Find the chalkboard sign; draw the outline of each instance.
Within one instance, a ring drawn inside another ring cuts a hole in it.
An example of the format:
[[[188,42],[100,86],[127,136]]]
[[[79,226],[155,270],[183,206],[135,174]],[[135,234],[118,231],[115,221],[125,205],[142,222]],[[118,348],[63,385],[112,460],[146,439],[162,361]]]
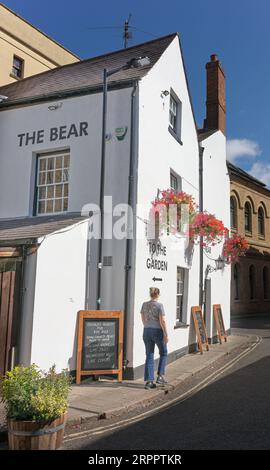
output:
[[[203,352],[203,346],[205,346],[206,350],[209,351],[209,347],[207,335],[201,307],[199,306],[194,306],[196,307],[192,307],[192,314],[196,333],[198,341],[199,351],[200,349],[201,355]]]
[[[222,344],[222,338],[226,343],[227,341],[227,336],[224,324],[221,306],[220,304],[214,304],[213,307],[214,317],[216,325],[220,344]]]
[[[122,378],[123,334],[123,311],[79,311],[78,330],[77,370],[76,377],[76,384],[80,383],[82,375],[117,375],[120,382]]]

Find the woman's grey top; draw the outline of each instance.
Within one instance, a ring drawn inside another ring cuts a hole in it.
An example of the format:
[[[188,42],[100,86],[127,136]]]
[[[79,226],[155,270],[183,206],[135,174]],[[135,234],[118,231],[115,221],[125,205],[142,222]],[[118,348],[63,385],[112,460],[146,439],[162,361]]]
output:
[[[151,301],[144,302],[141,309],[141,314],[144,314],[145,322],[144,327],[147,328],[157,328],[162,329],[159,320],[160,316],[165,316],[165,312],[162,303],[153,300],[149,300]]]

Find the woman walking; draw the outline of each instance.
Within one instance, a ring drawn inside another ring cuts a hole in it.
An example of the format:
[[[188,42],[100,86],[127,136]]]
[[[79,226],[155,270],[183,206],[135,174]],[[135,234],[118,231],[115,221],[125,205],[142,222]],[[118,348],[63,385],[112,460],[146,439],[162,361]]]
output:
[[[168,335],[166,326],[164,309],[162,303],[158,302],[160,292],[158,288],[150,287],[150,300],[143,303],[141,310],[141,314],[143,325],[144,325],[143,338],[145,344],[146,356],[144,379],[145,381],[145,389],[151,389],[156,388],[156,384],[154,382],[154,356],[155,344],[158,348],[160,357],[156,383],[163,385],[167,383],[164,378],[167,359],[167,351]]]

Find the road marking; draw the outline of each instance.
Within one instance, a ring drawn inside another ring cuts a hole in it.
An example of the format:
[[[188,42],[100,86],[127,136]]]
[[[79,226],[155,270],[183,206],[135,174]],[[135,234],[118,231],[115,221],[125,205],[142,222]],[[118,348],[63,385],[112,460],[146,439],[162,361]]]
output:
[[[160,411],[179,403],[181,403],[195,395],[199,391],[205,388],[217,378],[254,350],[262,342],[262,337],[256,336],[256,341],[239,355],[226,364],[196,385],[181,395],[160,405],[154,409],[141,413],[131,418],[121,420],[116,423],[101,427],[95,428],[91,430],[82,431],[68,436],[64,438],[64,442],[69,442],[86,437],[90,437],[95,436],[129,426],[131,424],[141,421],[147,417],[157,414]]]

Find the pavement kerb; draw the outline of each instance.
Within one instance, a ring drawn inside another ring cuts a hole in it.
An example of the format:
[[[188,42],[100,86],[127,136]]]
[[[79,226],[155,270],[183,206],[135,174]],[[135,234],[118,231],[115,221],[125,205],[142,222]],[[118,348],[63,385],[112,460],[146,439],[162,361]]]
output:
[[[240,336],[248,338],[245,342],[237,345],[229,351],[224,351],[224,354],[219,354],[217,358],[194,372],[186,373],[185,377],[182,380],[178,378],[172,381],[171,380],[168,388],[162,388],[156,391],[149,392],[149,398],[145,398],[132,402],[130,405],[112,409],[113,410],[102,411],[95,416],[87,417],[80,416],[82,417],[68,419],[66,425],[66,429],[69,430],[80,427],[82,424],[86,424],[96,423],[101,420],[108,420],[117,417],[121,417],[136,410],[137,411],[142,410],[150,405],[160,402],[163,399],[169,394],[181,388],[186,381],[192,377],[194,377],[208,368],[214,366],[219,361],[226,356],[230,356],[235,353],[239,348],[239,355],[252,344],[257,341],[257,336],[254,335],[238,334],[234,336]]]
[[[101,411],[94,416],[88,417],[83,415],[77,418],[67,418],[66,429],[70,431],[80,427],[82,425],[87,423],[87,425],[92,423],[95,424],[101,420],[108,420],[117,417],[121,417],[133,411],[141,410],[162,400],[169,394],[178,389],[189,379],[208,369],[206,368],[213,367],[221,358],[235,354],[239,348],[239,355],[245,349],[253,343],[256,342],[257,337],[254,335],[250,335],[237,333],[236,336],[246,337],[248,339],[239,345],[235,345],[230,351],[225,351],[212,361],[194,372],[187,372],[182,380],[178,378],[172,381],[171,380],[168,388],[162,388],[154,392],[149,392],[149,398],[144,398],[140,400],[132,402],[129,406],[125,406],[106,411]],[[0,442],[4,442],[7,441],[7,430],[2,430],[0,433]]]

